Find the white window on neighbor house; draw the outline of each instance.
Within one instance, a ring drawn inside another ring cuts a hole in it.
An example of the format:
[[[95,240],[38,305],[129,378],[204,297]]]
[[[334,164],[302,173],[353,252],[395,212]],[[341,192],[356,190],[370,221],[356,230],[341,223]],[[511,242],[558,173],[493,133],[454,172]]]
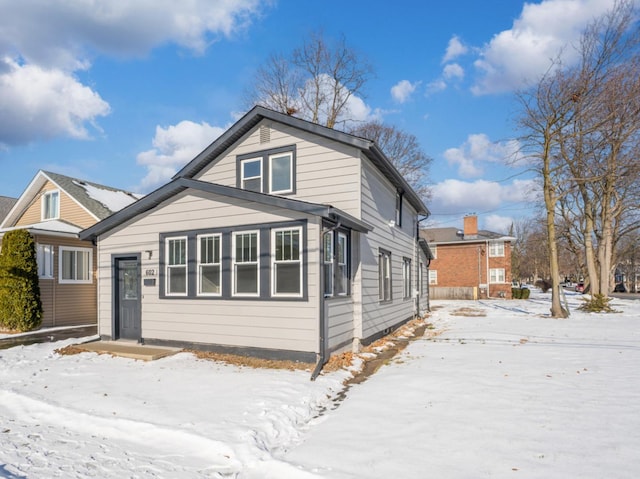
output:
[[[53,245],[37,244],[36,249],[37,257],[38,275],[40,279],[53,279],[54,275],[53,270],[54,249]]]
[[[269,158],[269,193],[281,194],[293,192],[293,154],[289,152],[270,155]]]
[[[245,159],[240,162],[241,188],[257,192],[262,192],[262,178],[263,174],[262,167],[262,158],[255,158],[253,159]]]
[[[403,299],[409,299],[412,295],[411,286],[412,288],[411,273],[411,263],[412,265],[411,259],[407,258],[403,258]]]
[[[232,262],[233,280],[233,295],[242,296],[259,296],[259,231],[251,231],[249,232],[239,232],[233,234],[233,244],[232,248],[233,252]]]
[[[490,283],[504,283],[505,281],[505,269],[503,268],[491,268],[489,271],[489,275]]]
[[[59,283],[91,283],[92,261],[92,249],[88,248],[75,248],[59,246]]]
[[[505,253],[504,252],[504,242],[493,242],[489,243],[489,256],[492,257],[503,257]]]
[[[198,266],[198,295],[207,296],[219,296],[221,293],[221,275],[222,271],[221,264],[221,234],[215,234],[213,235],[202,235],[197,237],[198,251],[197,268]]]
[[[166,238],[165,248],[166,252],[165,271],[165,276],[166,280],[165,291],[166,295],[183,296],[187,295],[187,237],[177,237],[175,238]]]
[[[429,269],[429,284],[432,285],[437,285],[438,282],[437,277],[438,279],[437,271],[438,270]]]
[[[302,228],[296,227],[297,228],[279,229],[272,230],[272,272],[273,276],[272,289],[273,296],[302,296],[302,265],[301,244]]]
[[[42,220],[46,220],[55,219],[59,218],[59,191],[55,190],[45,192],[42,196]]]
[[[392,301],[392,287],[391,264],[391,253],[381,249],[379,252],[379,302],[388,302]]]

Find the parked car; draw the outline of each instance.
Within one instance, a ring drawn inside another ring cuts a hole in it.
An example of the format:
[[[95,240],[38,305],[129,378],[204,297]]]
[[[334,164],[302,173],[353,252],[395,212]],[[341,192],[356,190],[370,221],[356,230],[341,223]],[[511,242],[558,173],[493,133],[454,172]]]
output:
[[[578,282],[575,287],[575,291],[580,293],[584,293],[585,286],[583,282]]]
[[[627,291],[623,283],[621,282],[619,283],[617,283],[614,288],[614,292],[618,292],[623,293],[627,292]]]

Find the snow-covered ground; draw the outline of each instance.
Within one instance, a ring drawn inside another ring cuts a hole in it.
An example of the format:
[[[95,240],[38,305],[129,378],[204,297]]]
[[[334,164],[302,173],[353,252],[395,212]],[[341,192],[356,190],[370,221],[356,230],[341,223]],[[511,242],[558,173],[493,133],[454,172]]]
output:
[[[314,382],[309,381],[310,372],[242,368],[198,359],[186,352],[150,363],[89,353],[61,357],[53,351],[75,341],[71,340],[0,350],[0,478],[198,478],[202,477],[263,478],[361,478],[384,477],[413,478],[640,478],[640,300],[613,300],[618,314],[586,314],[575,310],[582,296],[571,294],[572,318],[559,321],[548,317],[549,297],[536,292],[530,301],[434,302],[431,320],[443,333],[433,339],[416,339],[397,357],[362,384],[351,387],[337,409],[334,402],[348,373],[343,371],[322,375]],[[475,316],[453,314],[461,308],[473,308]]]

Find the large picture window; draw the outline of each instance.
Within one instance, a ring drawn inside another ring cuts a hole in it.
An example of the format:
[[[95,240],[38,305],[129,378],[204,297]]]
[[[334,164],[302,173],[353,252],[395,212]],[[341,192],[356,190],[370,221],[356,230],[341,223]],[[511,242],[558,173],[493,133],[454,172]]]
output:
[[[42,199],[42,219],[44,220],[55,219],[59,218],[59,191],[55,190],[53,191],[49,191],[43,194]]]
[[[233,295],[240,295],[259,296],[259,262],[258,264],[259,252],[258,239],[259,233],[256,231],[250,232],[234,233],[233,238],[233,270],[234,282]]]
[[[273,276],[272,289],[274,295],[291,296],[300,296],[302,293],[302,267],[301,244],[301,228],[295,228],[293,229],[278,229],[272,230],[272,272]]]
[[[183,296],[187,294],[187,238],[182,237],[178,238],[166,238],[166,294],[169,295]]]
[[[92,250],[88,248],[70,248],[61,246],[59,249],[60,253],[59,268],[59,283],[91,283],[92,259]]]
[[[379,298],[380,302],[388,302],[392,301],[392,287],[391,264],[391,253],[384,250],[379,250]]]
[[[208,235],[198,236],[198,295],[221,295],[221,235],[217,234],[215,235]]]

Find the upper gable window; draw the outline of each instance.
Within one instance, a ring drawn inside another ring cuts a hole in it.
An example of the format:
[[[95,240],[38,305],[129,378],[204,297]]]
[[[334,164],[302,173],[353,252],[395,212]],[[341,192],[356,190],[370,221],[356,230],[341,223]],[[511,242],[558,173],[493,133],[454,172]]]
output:
[[[44,220],[55,219],[59,218],[59,191],[53,190],[54,191],[49,191],[43,194],[42,199],[42,219]]]
[[[269,189],[269,193],[289,193],[293,191],[292,177],[293,173],[292,168],[293,164],[292,160],[293,156],[291,152],[287,152],[289,153],[270,155],[269,158],[269,170],[270,174]]]
[[[272,194],[295,194],[296,160],[296,154],[295,145],[293,145],[237,156],[237,188]]]
[[[258,192],[262,192],[263,175],[262,172],[262,158],[254,158],[250,159],[242,160],[240,168],[241,176],[241,188],[244,189]]]

